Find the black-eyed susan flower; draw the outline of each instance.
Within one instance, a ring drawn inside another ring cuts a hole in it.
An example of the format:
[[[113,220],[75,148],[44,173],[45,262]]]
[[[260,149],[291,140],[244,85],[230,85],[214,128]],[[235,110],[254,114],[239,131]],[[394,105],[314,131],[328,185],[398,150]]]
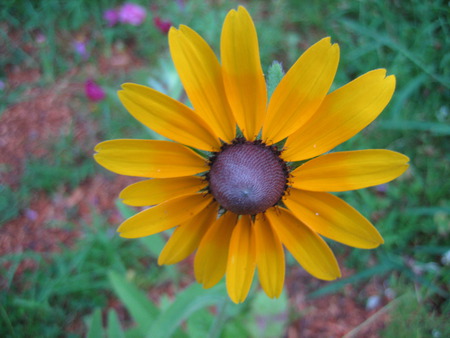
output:
[[[159,258],[159,264],[172,264],[183,260],[195,251],[194,267],[196,279],[206,288],[212,287],[225,276],[229,297],[236,303],[244,301],[248,293],[256,267],[261,285],[269,297],[278,297],[283,289],[285,270],[284,247],[311,275],[324,280],[333,280],[341,275],[335,256],[321,236],[358,248],[374,248],[383,243],[383,239],[371,223],[344,201],[329,193],[363,188],[388,182],[401,175],[408,167],[406,156],[389,150],[363,150],[326,153],[352,137],[375,119],[389,102],[394,91],[396,78],[382,69],[371,71],[328,94],[336,72],[339,59],[339,47],[326,38],[313,45],[300,57],[282,79],[268,102],[264,76],[261,68],[256,30],[249,14],[243,7],[228,13],[222,29],[220,63],[207,43],[193,30],[185,26],[170,29],[169,40],[171,55],[193,109],[155,90],[136,84],[126,83],[118,94],[126,109],[140,122],[172,141],[120,139],[103,142],[97,145],[95,159],[104,167],[119,174],[150,178],[126,187],[120,195],[124,203],[134,206],[152,206],[123,222],[118,230],[123,238],[143,237],[175,228]]]

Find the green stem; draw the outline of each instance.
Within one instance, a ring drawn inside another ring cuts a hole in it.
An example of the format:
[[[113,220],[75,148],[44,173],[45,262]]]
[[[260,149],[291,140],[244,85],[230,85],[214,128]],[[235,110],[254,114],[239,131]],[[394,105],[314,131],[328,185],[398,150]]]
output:
[[[211,326],[209,333],[208,338],[215,338],[219,337],[224,324],[225,323],[227,318],[226,314],[226,310],[229,303],[229,299],[225,298],[218,308],[218,312],[215,318],[215,320]]]
[[[4,320],[8,329],[9,330],[12,337],[16,337],[16,335],[13,327],[7,313],[2,305],[0,303],[0,312],[1,316]]]

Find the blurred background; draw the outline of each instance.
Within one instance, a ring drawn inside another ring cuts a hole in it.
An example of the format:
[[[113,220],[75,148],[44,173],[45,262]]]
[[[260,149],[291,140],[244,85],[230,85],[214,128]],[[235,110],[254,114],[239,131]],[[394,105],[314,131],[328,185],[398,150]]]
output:
[[[3,0],[0,9],[0,337],[404,337],[449,337],[450,227],[450,138],[449,96],[450,77],[450,31],[448,2],[435,0],[301,1],[294,0],[240,1],[203,0],[153,1],[24,1]],[[121,239],[115,230],[124,218],[136,213],[117,200],[119,191],[136,179],[112,174],[95,164],[92,158],[94,144],[111,138],[159,138],[128,115],[115,94],[124,81],[151,86],[177,99],[186,100],[168,51],[167,32],[171,25],[187,24],[201,34],[218,53],[222,21],[229,10],[241,4],[247,7],[257,26],[264,71],[277,59],[286,71],[306,48],[327,35],[340,45],[341,59],[333,90],[371,69],[384,68],[397,77],[397,90],[388,107],[374,123],[338,149],[388,148],[406,154],[412,160],[408,173],[388,184],[340,195],[374,223],[386,241],[379,249],[367,251],[329,242],[340,263],[344,278],[331,283],[313,279],[288,255],[285,291],[278,300],[267,299],[256,282],[245,304],[229,304],[223,282],[207,291],[194,282],[191,259],[174,266],[157,266],[156,259],[167,238],[167,233],[137,240]]]

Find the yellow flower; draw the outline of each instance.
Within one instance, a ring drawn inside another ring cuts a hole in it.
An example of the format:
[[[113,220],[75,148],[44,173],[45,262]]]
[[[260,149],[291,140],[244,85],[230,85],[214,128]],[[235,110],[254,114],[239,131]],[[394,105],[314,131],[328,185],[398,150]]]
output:
[[[124,203],[134,206],[153,206],[124,221],[118,230],[123,238],[144,237],[176,227],[159,258],[158,264],[174,264],[184,259],[196,250],[194,265],[196,279],[206,288],[213,287],[226,274],[226,285],[230,298],[237,303],[244,301],[248,293],[256,267],[261,285],[269,297],[278,297],[282,291],[285,273],[284,246],[311,275],[324,280],[332,280],[341,276],[335,256],[321,236],[358,248],[374,248],[383,243],[382,237],[366,218],[341,199],[329,193],[363,188],[388,182],[401,175],[408,167],[406,156],[389,150],[366,150],[325,153],[352,137],[373,121],[390,101],[395,85],[395,76],[387,76],[384,69],[372,70],[329,94],[339,60],[339,47],[326,37],[310,47],[295,63],[281,81],[268,102],[265,81],[260,62],[257,35],[252,19],[243,6],[229,12],[224,23],[221,38],[221,65],[209,46],[195,31],[183,25],[169,31],[169,44],[172,57],[193,109],[159,92],[141,85],[127,83],[119,93],[122,103],[138,121],[174,142],[168,141],[126,139],[106,141],[97,145],[95,159],[99,164],[118,174],[151,178],[126,187],[120,195]],[[296,168],[292,169],[294,162],[309,160]]]

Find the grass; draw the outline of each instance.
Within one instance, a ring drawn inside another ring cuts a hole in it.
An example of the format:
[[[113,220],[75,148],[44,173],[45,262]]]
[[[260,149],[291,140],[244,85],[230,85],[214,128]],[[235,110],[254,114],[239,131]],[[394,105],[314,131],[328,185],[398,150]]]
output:
[[[449,251],[450,221],[450,181],[446,178],[450,170],[449,145],[450,28],[445,1],[408,0],[407,4],[377,0],[355,2],[349,1],[319,1],[306,3],[293,0],[248,2],[247,7],[255,20],[259,35],[263,68],[266,72],[274,60],[279,61],[286,72],[306,47],[325,36],[340,44],[341,59],[334,89],[369,70],[382,67],[397,78],[396,94],[379,119],[361,133],[339,147],[343,150],[353,149],[386,148],[404,153],[411,158],[411,167],[405,175],[381,189],[372,188],[343,194],[344,199],[373,221],[385,239],[385,245],[373,251],[349,249],[339,245],[332,246],[338,254],[346,256],[345,265],[356,270],[353,276],[326,285],[312,292],[311,298],[342,292],[346,285],[360,286],[375,277],[383,279],[386,286],[394,290],[400,302],[388,309],[392,321],[380,334],[387,337],[406,336],[446,336],[449,329],[444,319],[450,311],[448,284],[450,280],[449,263],[444,260]],[[21,215],[38,194],[54,195],[62,187],[70,192],[96,175],[108,175],[91,161],[92,148],[97,140],[126,137],[154,138],[159,137],[130,118],[114,93],[124,81],[146,84],[180,99],[183,95],[177,76],[170,62],[166,36],[153,27],[152,17],[158,15],[177,24],[186,24],[197,30],[218,52],[221,23],[228,9],[236,6],[237,2],[185,0],[183,8],[177,1],[169,2],[157,1],[144,24],[138,27],[119,25],[109,28],[101,17],[105,8],[121,5],[120,1],[88,1],[66,2],[49,0],[40,2],[6,1],[0,10],[2,24],[0,44],[4,52],[0,61],[0,79],[6,86],[0,93],[2,110],[24,101],[26,91],[33,86],[51,87],[55,81],[72,69],[79,69],[74,81],[81,83],[100,66],[100,61],[130,50],[146,64],[133,72],[93,73],[107,92],[107,100],[91,105],[81,93],[68,104],[76,111],[74,128],[43,146],[49,155],[28,158],[17,185],[0,185],[0,222],[5,223]],[[60,253],[19,252],[1,256],[0,301],[0,336],[61,336],[71,326],[72,337],[88,332],[112,332],[118,324],[126,336],[134,333],[129,323],[140,320],[135,316],[124,318],[122,313],[107,309],[111,299],[119,298],[131,314],[134,310],[120,296],[120,285],[133,285],[139,293],[163,285],[171,285],[176,291],[184,288],[183,272],[177,267],[156,268],[155,260],[164,242],[160,236],[137,241],[124,241],[111,232],[118,224],[111,224],[93,208],[91,212],[93,224],[83,224],[83,235],[73,247],[61,249]],[[175,332],[196,336],[208,334],[230,336],[261,333],[250,319],[267,306],[256,291],[244,307],[227,306],[217,321],[205,307],[214,303],[220,311],[223,293],[208,293],[215,301],[201,300],[182,329],[174,327]],[[192,289],[173,299],[163,292],[159,303],[148,301],[155,309],[154,327],[163,327],[169,320],[187,320],[182,303],[201,298],[202,292]],[[42,75],[36,84],[9,84],[7,76],[14,68],[39,70]],[[76,39],[85,39],[90,56],[86,61],[74,52],[72,44]],[[89,131],[82,143],[74,136],[75,123],[89,125]],[[280,301],[273,309],[295,318],[287,301]],[[288,323],[273,323],[275,332],[282,335]],[[114,284],[110,275],[115,273],[126,278]],[[19,273],[22,264],[31,264],[32,268]],[[68,223],[57,225],[69,229],[80,226]],[[131,212],[119,205],[123,215]],[[109,320],[101,322],[101,314]],[[1,172],[10,170],[2,165]]]

